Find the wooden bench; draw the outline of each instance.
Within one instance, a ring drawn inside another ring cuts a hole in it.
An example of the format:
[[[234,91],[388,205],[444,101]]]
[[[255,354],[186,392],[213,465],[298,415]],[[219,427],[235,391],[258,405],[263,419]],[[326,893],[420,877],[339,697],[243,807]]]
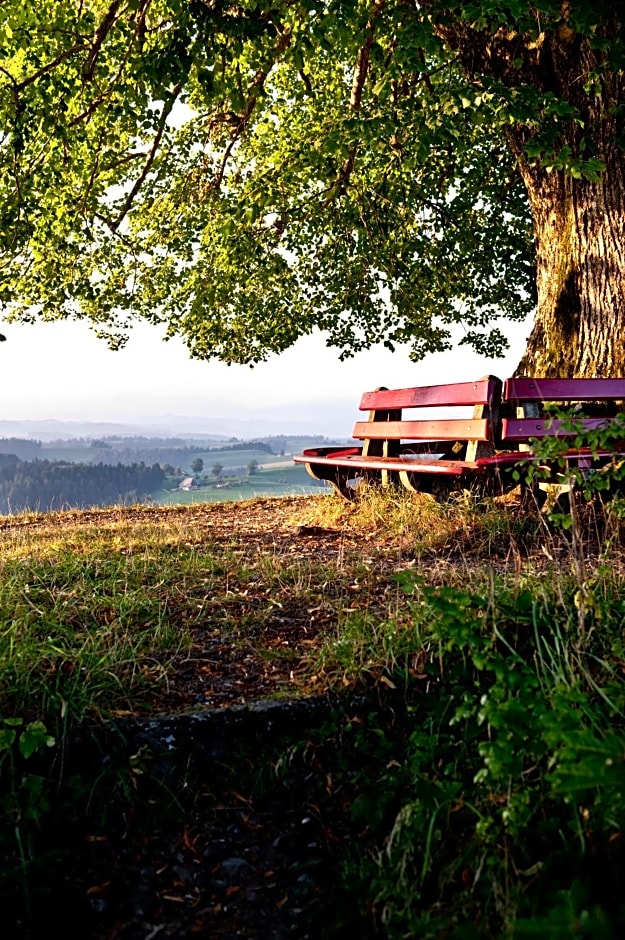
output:
[[[308,449],[293,458],[296,463],[304,463],[313,478],[331,483],[345,498],[352,498],[361,480],[386,485],[398,480],[410,490],[441,495],[455,489],[471,488],[486,493],[502,493],[518,484],[514,472],[523,462],[540,459],[533,452],[532,441],[547,436],[574,438],[578,432],[548,414],[551,407],[573,406],[580,410],[578,426],[590,431],[614,421],[625,401],[625,379],[549,379],[515,378],[502,382],[492,375],[477,381],[391,390],[383,388],[362,394],[360,410],[369,412],[367,421],[357,421],[352,435],[362,445]],[[565,463],[589,469],[610,459],[614,451],[605,449],[599,453],[571,446],[564,455]],[[468,416],[448,417],[451,408],[471,411]]]
[[[408,489],[429,492],[464,486],[480,477],[487,479],[490,473],[478,465],[477,458],[495,454],[495,434],[501,387],[500,379],[489,376],[478,381],[391,390],[383,388],[362,394],[359,409],[369,412],[367,421],[356,421],[352,436],[363,444],[352,447],[329,447],[309,449],[294,457],[295,462],[304,463],[313,478],[330,482],[343,496],[351,497],[358,481],[363,480],[386,485],[398,477]],[[450,408],[472,411],[467,417],[447,417]]]
[[[576,468],[587,474],[609,463],[613,457],[625,455],[624,413],[625,405],[625,379],[606,379],[510,378],[503,385],[498,444],[501,448],[494,458],[501,478],[504,466],[518,467],[520,461],[541,461],[544,484],[539,485],[546,491],[552,486],[560,492],[572,489],[571,478],[567,479],[569,468]],[[533,442],[548,437],[556,437],[572,445],[558,453],[558,460],[553,463],[534,455]],[[577,447],[574,442],[581,432],[590,431],[613,428],[613,442],[610,447]],[[564,421],[554,415],[565,411],[567,417]]]

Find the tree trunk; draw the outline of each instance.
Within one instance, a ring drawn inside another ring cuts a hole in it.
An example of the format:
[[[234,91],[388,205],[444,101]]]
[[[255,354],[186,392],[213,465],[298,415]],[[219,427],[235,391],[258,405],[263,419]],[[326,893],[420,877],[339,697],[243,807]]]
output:
[[[517,369],[517,374],[566,377],[625,376],[625,163],[622,152],[614,150],[600,182],[575,179],[558,171],[547,172],[539,168],[522,167],[533,216],[537,255],[537,313],[525,354]]]
[[[529,73],[536,88],[550,90],[575,108],[577,119],[561,121],[558,147],[567,148],[572,158],[583,161],[585,154],[599,158],[606,167],[599,180],[593,181],[555,169],[550,172],[542,165],[528,162],[523,148],[532,132],[527,128],[515,128],[509,135],[525,183],[533,218],[537,260],[537,308],[535,324],[516,374],[564,377],[625,377],[625,154],[617,118],[625,97],[623,75],[602,67],[601,53],[591,48],[588,41],[565,28],[545,38]],[[601,70],[601,81],[595,78]]]
[[[611,68],[599,42],[591,43],[570,26],[572,4],[561,3],[561,19],[550,30],[526,37],[503,27],[496,32],[481,31],[451,19],[436,29],[458,55],[468,76],[479,84],[481,74],[490,75],[512,88],[532,87],[572,106],[576,117],[556,119],[550,128],[559,135],[552,143],[554,155],[568,153],[576,176],[582,175],[584,159],[590,155],[602,161],[606,169],[597,183],[575,177],[528,160],[525,146],[536,133],[528,122],[509,129],[508,137],[525,183],[533,216],[537,256],[537,310],[535,324],[517,374],[563,377],[625,377],[625,155],[621,119],[625,103],[625,74]],[[599,33],[604,41],[620,41],[621,16],[607,10]]]

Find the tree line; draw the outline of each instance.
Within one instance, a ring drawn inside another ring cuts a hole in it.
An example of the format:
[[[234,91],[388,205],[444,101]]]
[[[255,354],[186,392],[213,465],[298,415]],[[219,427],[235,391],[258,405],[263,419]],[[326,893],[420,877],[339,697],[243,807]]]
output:
[[[145,501],[153,491],[164,485],[165,475],[159,464],[148,466],[142,463],[129,465],[83,464],[45,460],[23,461],[14,455],[4,455],[0,465],[0,513],[7,514],[25,511],[46,511],[67,508],[87,508],[121,504],[128,505]]]
[[[32,439],[13,437],[2,437],[0,440],[0,455],[14,455],[23,460],[32,460],[41,457],[42,447],[41,441]]]
[[[209,448],[210,451],[220,452],[253,451],[261,451],[271,455],[275,453],[272,446],[269,442],[262,440],[243,440],[220,445],[216,447]]]

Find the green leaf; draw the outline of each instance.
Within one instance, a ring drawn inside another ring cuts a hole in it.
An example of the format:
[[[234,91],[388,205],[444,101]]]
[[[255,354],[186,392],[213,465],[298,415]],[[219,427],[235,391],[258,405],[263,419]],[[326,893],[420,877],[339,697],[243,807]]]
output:
[[[28,724],[24,729],[20,735],[18,745],[20,752],[24,758],[28,758],[38,751],[48,747],[54,746],[55,740],[53,736],[49,735],[45,726],[42,721],[36,721]]]
[[[0,731],[0,751],[10,749],[14,743],[16,738],[17,732],[13,730],[5,728],[1,728]]]

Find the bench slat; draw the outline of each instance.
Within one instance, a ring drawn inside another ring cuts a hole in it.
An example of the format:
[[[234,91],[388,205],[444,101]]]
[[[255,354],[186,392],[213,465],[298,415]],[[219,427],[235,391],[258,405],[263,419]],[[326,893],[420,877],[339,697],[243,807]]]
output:
[[[333,466],[367,470],[405,470],[416,473],[435,473],[446,475],[462,476],[467,473],[475,473],[481,471],[476,461],[465,461],[430,459],[413,459],[398,457],[370,457],[344,452],[340,452],[322,456],[318,456],[312,451],[304,451],[302,455],[298,455],[293,458],[295,463],[307,463],[313,467],[320,464],[327,464]]]
[[[513,378],[505,381],[503,395],[504,400],[516,402],[527,401],[590,401],[608,399],[625,400],[625,379],[553,379]]]
[[[395,440],[446,441],[471,440],[486,441],[490,439],[490,422],[486,419],[449,419],[441,420],[400,421],[376,422],[356,422],[352,436],[356,439]]]
[[[501,381],[493,377],[477,381],[392,390],[382,390],[366,392],[362,396],[359,408],[363,410],[449,406],[471,406],[477,404],[488,404],[492,402],[496,392],[501,386]]]
[[[508,451],[499,453],[489,457],[478,458],[476,462],[479,467],[504,470],[519,465],[525,465],[530,462],[537,463],[545,463],[544,458],[540,458],[528,451]],[[570,464],[577,464],[581,467],[590,467],[598,460],[612,456],[617,452],[610,450],[602,449],[594,452],[586,448],[569,450],[558,456]]]
[[[515,419],[507,419],[503,418],[501,424],[501,437],[503,441],[526,441],[530,438],[542,438],[552,436],[570,438],[577,436],[578,431],[573,431],[562,422],[557,420],[535,418]],[[576,419],[576,423],[586,430],[593,430],[610,424],[609,419],[601,418],[588,418],[584,419]]]

